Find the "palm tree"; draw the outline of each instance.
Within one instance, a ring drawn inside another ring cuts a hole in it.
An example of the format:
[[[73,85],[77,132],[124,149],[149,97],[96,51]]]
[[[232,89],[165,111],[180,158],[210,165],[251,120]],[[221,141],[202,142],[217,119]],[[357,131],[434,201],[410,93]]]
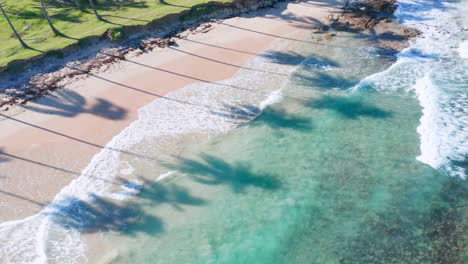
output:
[[[82,10],[80,4],[79,5],[79,0],[76,0],[74,1],[76,5],[79,10]]]
[[[89,2],[94,12],[97,19],[99,20],[103,20],[102,18],[98,13],[93,2],[93,0],[89,0]]]
[[[14,27],[5,11],[2,5],[4,3],[0,3],[0,10],[7,21],[9,25],[13,31],[15,35],[21,44],[23,48],[29,48],[29,46],[24,42],[19,34]]]
[[[58,36],[62,35],[53,25],[49,16],[48,15],[45,4],[44,0],[40,0],[42,9],[44,16],[46,19],[53,32],[56,36]]]

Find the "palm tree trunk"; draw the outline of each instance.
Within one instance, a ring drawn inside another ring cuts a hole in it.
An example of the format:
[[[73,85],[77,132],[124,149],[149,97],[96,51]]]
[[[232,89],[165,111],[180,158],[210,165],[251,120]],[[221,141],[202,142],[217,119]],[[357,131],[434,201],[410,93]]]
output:
[[[42,9],[43,11],[44,16],[46,19],[53,32],[56,36],[60,36],[61,34],[53,25],[49,16],[48,15],[44,1],[45,0],[40,0]]]
[[[7,21],[9,25],[13,31],[15,35],[21,44],[23,48],[29,48],[29,46],[24,42],[19,34],[14,27],[4,9],[3,8],[2,3],[0,3],[0,10]]]
[[[82,10],[80,4],[79,5],[79,0],[76,0],[74,1],[76,5],[79,10]]]
[[[103,20],[102,18],[98,13],[93,2],[93,0],[89,0],[89,2],[94,12],[97,19],[99,20]]]

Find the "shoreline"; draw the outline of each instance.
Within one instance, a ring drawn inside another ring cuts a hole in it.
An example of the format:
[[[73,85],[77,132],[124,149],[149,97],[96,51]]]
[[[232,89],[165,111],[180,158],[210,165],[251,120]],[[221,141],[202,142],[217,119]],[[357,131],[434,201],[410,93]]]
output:
[[[182,38],[172,46],[139,55],[111,64],[109,69],[99,70],[82,79],[69,83],[64,90],[56,90],[49,95],[24,106],[25,111],[11,116],[2,121],[10,124],[0,135],[9,148],[0,150],[9,159],[0,164],[1,171],[13,162],[13,169],[22,170],[33,173],[22,177],[20,184],[28,183],[33,191],[26,194],[40,193],[39,198],[61,196],[56,194],[70,186],[70,182],[82,175],[86,176],[89,167],[102,165],[92,165],[96,154],[106,150],[107,154],[114,152],[135,155],[135,153],[111,143],[137,120],[141,120],[141,111],[144,107],[154,103],[181,100],[170,95],[196,84],[206,85],[211,84],[218,85],[233,77],[241,70],[256,71],[255,67],[250,66],[246,63],[261,53],[270,50],[271,44],[277,39],[297,41],[290,34],[310,33],[318,27],[317,23],[304,23],[304,18],[293,22],[281,17],[291,13],[309,18],[310,12],[298,3],[284,3],[277,9],[269,9],[235,18],[227,19],[219,23],[208,23],[210,30],[203,34],[188,34],[186,38]],[[24,207],[23,211],[14,213],[29,215],[39,211],[50,201],[38,201],[37,197],[27,197],[21,193],[13,195],[3,192],[6,197],[37,205],[38,208]],[[100,242],[99,235],[91,234],[81,234],[86,247],[86,259],[107,247]],[[331,8],[313,8],[315,19],[328,13]],[[333,37],[334,32],[326,32],[322,37],[322,45],[326,45],[327,36]],[[14,181],[0,175],[0,180],[7,179],[9,183]],[[33,140],[42,142],[31,146]],[[92,177],[102,177],[93,173]],[[45,173],[38,177],[36,173]]]
[[[138,118],[138,109],[159,97],[190,84],[203,80],[214,82],[230,78],[248,60],[265,49],[276,37],[290,33],[291,29],[308,32],[317,24],[300,21],[290,23],[281,17],[281,12],[294,3],[281,3],[279,8],[257,12],[278,17],[277,21],[258,15],[233,18],[223,21],[232,21],[240,28],[257,29],[265,34],[214,24],[214,29],[204,34],[188,35],[188,40],[180,40],[178,49],[184,48],[184,52],[168,49],[159,50],[138,56],[134,62],[126,61],[118,63],[113,70],[109,70],[70,84],[64,89],[25,105],[25,111],[12,116],[4,117],[0,138],[7,143],[2,146],[3,157],[10,160],[0,163],[1,171],[14,173],[4,176],[1,194],[4,203],[0,212],[0,218],[2,222],[26,217],[39,211],[52,200],[56,193],[79,175],[92,157],[101,150],[109,140]],[[295,6],[302,14],[321,17],[328,12],[329,7],[313,7]],[[162,85],[156,89],[153,87],[155,80]],[[302,29],[296,28],[295,25],[302,25]],[[11,174],[22,175],[14,178]]]

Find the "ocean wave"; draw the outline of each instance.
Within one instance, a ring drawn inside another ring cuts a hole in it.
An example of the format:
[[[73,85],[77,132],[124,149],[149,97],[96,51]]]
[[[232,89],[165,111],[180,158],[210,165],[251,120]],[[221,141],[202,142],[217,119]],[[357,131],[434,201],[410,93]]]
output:
[[[366,89],[389,93],[393,93],[405,95],[414,94],[420,103],[422,110],[422,115],[417,131],[420,136],[420,148],[421,152],[417,159],[437,169],[441,169],[453,176],[466,177],[466,170],[463,166],[468,158],[468,116],[466,112],[468,108],[468,64],[467,60],[462,59],[465,55],[465,43],[468,36],[463,19],[468,11],[468,4],[464,2],[436,1],[423,3],[410,0],[400,0],[396,15],[400,22],[408,26],[420,30],[423,34],[413,40],[410,46],[397,55],[398,59],[393,65],[386,70],[367,77],[351,89],[354,90]]]
[[[251,107],[261,110],[282,99],[281,88],[289,75],[297,65],[280,64],[264,56],[258,56],[248,62],[245,69],[241,69],[233,78],[215,83],[196,83],[167,95],[165,99],[158,99],[139,110],[139,118],[110,141],[99,153],[95,155],[79,177],[75,179],[58,193],[51,204],[38,214],[18,221],[11,221],[0,224],[0,262],[5,264],[14,263],[79,263],[85,261],[85,246],[80,237],[80,232],[90,226],[93,216],[93,211],[86,211],[88,204],[104,198],[122,200],[138,194],[143,187],[141,182],[134,180],[119,181],[120,189],[112,188],[119,176],[131,177],[135,169],[126,162],[121,162],[123,156],[132,154],[128,150],[145,140],[152,139],[163,143],[191,133],[217,134],[225,132],[256,117],[252,116],[243,117],[233,122],[233,110]],[[172,173],[160,175],[158,181]]]

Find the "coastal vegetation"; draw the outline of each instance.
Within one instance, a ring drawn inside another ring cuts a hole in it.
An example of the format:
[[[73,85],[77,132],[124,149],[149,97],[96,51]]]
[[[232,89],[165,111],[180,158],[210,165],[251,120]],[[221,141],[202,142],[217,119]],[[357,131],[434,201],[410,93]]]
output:
[[[165,1],[143,0],[20,0],[14,1],[8,0],[2,3],[2,15],[0,19],[0,68],[13,61],[28,59],[53,50],[59,50],[76,43],[86,43],[86,38],[92,36],[107,36],[114,40],[120,40],[126,35],[125,27],[150,24],[151,22],[169,15],[177,15],[191,9],[195,6],[214,1],[206,0],[169,0]],[[215,3],[230,3],[234,0],[216,0]]]

